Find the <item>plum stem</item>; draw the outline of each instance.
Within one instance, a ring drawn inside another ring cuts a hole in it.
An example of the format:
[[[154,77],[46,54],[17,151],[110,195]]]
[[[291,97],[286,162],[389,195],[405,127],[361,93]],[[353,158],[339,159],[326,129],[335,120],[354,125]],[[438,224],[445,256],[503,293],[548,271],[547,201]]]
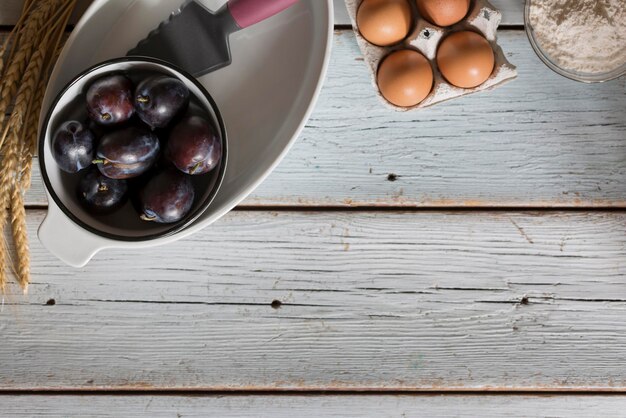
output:
[[[202,162],[198,162],[191,168],[190,173],[192,175],[196,173],[200,168],[202,164]]]
[[[139,95],[136,100],[140,103],[147,103],[151,100],[148,97]]]
[[[109,120],[110,118],[111,120],[111,115],[109,113],[105,113],[101,115],[101,118],[105,121]]]
[[[139,219],[150,222],[155,220],[157,218],[155,217],[150,217],[145,214],[141,214]]]
[[[108,160],[104,159],[94,159],[93,161],[92,159],[92,164],[97,164],[95,165],[101,164],[105,165],[108,164]]]

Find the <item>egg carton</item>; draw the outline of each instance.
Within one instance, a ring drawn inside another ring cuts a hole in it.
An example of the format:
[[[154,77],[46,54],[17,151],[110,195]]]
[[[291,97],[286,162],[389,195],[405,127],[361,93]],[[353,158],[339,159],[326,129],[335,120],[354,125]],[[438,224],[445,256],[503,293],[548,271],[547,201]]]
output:
[[[415,0],[407,0],[411,4],[414,20],[414,29],[401,43],[386,47],[381,47],[370,43],[360,34],[356,21],[357,10],[363,0],[345,0],[346,5],[357,41],[365,61],[370,69],[372,83],[379,97],[387,107],[399,111],[405,111],[427,107],[441,102],[481,91],[491,90],[517,77],[516,67],[507,60],[501,48],[497,43],[496,34],[501,18],[501,13],[486,0],[472,0],[469,13],[462,21],[452,26],[443,28],[433,24],[422,18],[418,14]],[[480,33],[488,40],[494,52],[495,63],[493,72],[485,82],[475,88],[459,88],[447,82],[440,72],[436,62],[436,52],[440,42],[448,33],[466,30]],[[410,107],[404,107],[396,106],[389,102],[381,95],[377,85],[376,76],[380,62],[392,51],[409,48],[420,51],[429,61],[432,67],[434,77],[433,88],[427,97],[417,105]]]

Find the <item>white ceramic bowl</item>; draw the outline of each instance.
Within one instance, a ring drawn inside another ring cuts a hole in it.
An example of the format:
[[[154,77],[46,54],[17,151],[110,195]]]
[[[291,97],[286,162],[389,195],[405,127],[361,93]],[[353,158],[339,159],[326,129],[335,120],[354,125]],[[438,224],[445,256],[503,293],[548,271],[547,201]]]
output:
[[[98,235],[120,241],[145,241],[155,239],[176,233],[196,220],[212,202],[224,178],[227,158],[227,137],[222,117],[212,98],[202,85],[190,75],[162,61],[151,59],[119,58],[102,63],[90,68],[78,75],[57,97],[50,107],[43,126],[39,143],[39,159],[42,175],[48,194],[69,219],[81,227]],[[139,77],[139,74],[156,73],[168,75],[183,81],[189,89],[192,99],[191,112],[199,112],[215,126],[222,142],[222,157],[215,169],[204,175],[191,177],[196,192],[193,206],[189,214],[179,222],[168,224],[141,221],[130,199],[122,208],[110,214],[95,216],[88,212],[79,202],[76,193],[77,184],[84,173],[68,174],[59,169],[52,155],[51,141],[54,134],[62,123],[68,120],[88,120],[85,99],[85,92],[94,80],[105,75],[114,73],[122,73],[128,75],[131,79]]]
[[[48,193],[49,211],[37,234],[43,244],[60,259],[73,266],[84,266],[98,251],[108,248],[134,248],[163,244],[189,235],[209,225],[233,208],[261,183],[284,156],[304,126],[319,94],[328,63],[333,33],[332,0],[301,0],[297,5],[265,21],[231,36],[232,65],[199,78],[200,82],[215,100],[224,120],[229,139],[229,154],[223,183],[212,204],[196,221],[177,233],[148,241],[130,242],[103,237],[86,230],[63,213]],[[123,56],[174,10],[180,6],[180,0],[95,0],[85,13],[68,40],[51,77],[44,100],[40,129],[53,100],[66,84],[82,71],[105,60]],[[203,4],[214,11],[223,4],[224,0],[203,0]]]

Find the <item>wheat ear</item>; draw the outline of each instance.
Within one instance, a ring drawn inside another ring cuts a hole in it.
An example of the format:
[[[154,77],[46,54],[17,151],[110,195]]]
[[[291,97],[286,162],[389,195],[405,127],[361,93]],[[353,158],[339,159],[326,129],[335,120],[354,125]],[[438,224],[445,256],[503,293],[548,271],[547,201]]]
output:
[[[10,202],[14,196],[14,189],[19,188],[16,176],[19,160],[19,151],[21,147],[20,140],[20,134],[22,130],[24,119],[24,113],[28,108],[33,95],[34,90],[37,86],[45,52],[45,44],[42,43],[33,56],[27,67],[22,83],[18,91],[14,109],[4,132],[2,140],[6,140],[6,150],[0,174],[0,223],[0,234],[3,234],[7,216],[7,209],[16,207]],[[21,283],[27,283],[29,279],[28,269],[22,271],[27,274],[23,277],[18,269],[18,281]],[[18,232],[20,226],[18,223]]]
[[[6,114],[8,108],[17,92],[18,86],[26,67],[30,60],[34,49],[40,39],[41,29],[44,27],[46,18],[51,11],[51,2],[45,2],[38,5],[24,25],[24,29],[23,33],[20,37],[20,45],[14,56],[10,60],[2,79],[0,90],[0,116]],[[0,148],[3,146],[0,141]]]
[[[27,231],[27,221],[24,200],[24,193],[30,187],[31,179],[33,156],[37,141],[38,110],[40,109],[43,98],[45,84],[51,65],[56,59],[59,44],[64,31],[64,28],[74,6],[75,0],[68,4],[70,7],[61,20],[61,25],[57,29],[57,33],[52,32],[53,44],[52,51],[49,51],[44,67],[43,73],[40,78],[31,103],[27,112],[28,121],[23,132],[23,141],[20,155],[21,159],[19,181],[14,187],[11,198],[11,218],[13,237],[17,255],[17,263],[16,267],[18,282],[26,294],[30,278],[30,255]],[[50,41],[47,46],[50,47]]]
[[[17,275],[17,281],[26,294],[30,278],[30,255],[27,231],[26,215],[24,203],[24,196],[21,190],[16,185],[13,189],[11,199],[11,218],[12,234],[17,256],[16,262],[14,262]]]
[[[1,161],[0,180],[0,237],[4,237],[4,231],[9,211],[12,233],[18,259],[13,263],[18,282],[26,292],[30,277],[30,258],[28,244],[26,214],[24,203],[24,194],[30,185],[32,162],[37,140],[38,115],[50,69],[56,58],[65,27],[77,0],[25,0],[22,16],[10,36],[0,47],[0,75],[3,63],[8,62],[0,84],[0,144],[0,155],[4,155]],[[6,243],[3,240],[0,244],[0,291],[5,291],[7,267],[9,263]],[[15,97],[14,108],[9,118],[5,120],[4,115]]]

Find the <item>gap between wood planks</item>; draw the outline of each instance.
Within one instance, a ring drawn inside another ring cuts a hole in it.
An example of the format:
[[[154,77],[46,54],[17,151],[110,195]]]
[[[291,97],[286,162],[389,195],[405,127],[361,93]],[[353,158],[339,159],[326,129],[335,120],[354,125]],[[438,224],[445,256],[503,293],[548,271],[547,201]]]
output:
[[[576,207],[568,206],[554,206],[548,207],[526,206],[499,206],[495,207],[483,206],[472,207],[468,206],[430,206],[426,207],[388,206],[354,206],[354,207],[338,205],[298,206],[263,206],[239,205],[231,210],[237,211],[278,212],[418,212],[422,213],[469,212],[475,213],[480,212],[488,213],[493,212],[521,212],[530,213],[557,212],[580,213],[619,213],[626,212],[626,207],[610,207],[580,206]],[[34,209],[46,209],[48,206],[36,205],[27,207]]]
[[[365,388],[361,389],[277,389],[271,388],[232,389],[228,388],[223,390],[190,388],[168,389],[145,389],[140,387],[131,389],[59,389],[32,389],[12,390],[0,389],[0,398],[19,395],[28,396],[129,396],[165,396],[208,397],[218,396],[223,397],[269,396],[292,396],[296,397],[307,396],[380,396],[385,395],[427,397],[444,396],[448,397],[463,396],[488,397],[521,396],[556,397],[571,395],[590,397],[597,396],[626,397],[626,388],[598,389],[594,388],[590,389],[581,388],[560,390],[550,389],[543,390],[539,388],[503,389],[494,388],[487,390],[483,389],[469,390],[446,389],[420,390],[402,390],[394,389],[386,390],[378,388],[372,389]]]
[[[296,206],[298,205],[280,206],[256,206],[243,204],[235,207],[231,211],[266,212],[404,212],[427,213],[435,213],[454,212],[458,213],[467,212],[475,213],[483,212],[487,213],[492,212],[523,212],[534,213],[557,212],[580,213],[622,213],[626,212],[626,207],[566,206],[552,206],[548,207],[532,206],[479,206],[475,207],[463,206],[432,206],[424,207],[392,206],[354,206],[354,207],[338,205]],[[34,204],[30,204],[25,206],[27,210],[46,210],[49,205]]]

